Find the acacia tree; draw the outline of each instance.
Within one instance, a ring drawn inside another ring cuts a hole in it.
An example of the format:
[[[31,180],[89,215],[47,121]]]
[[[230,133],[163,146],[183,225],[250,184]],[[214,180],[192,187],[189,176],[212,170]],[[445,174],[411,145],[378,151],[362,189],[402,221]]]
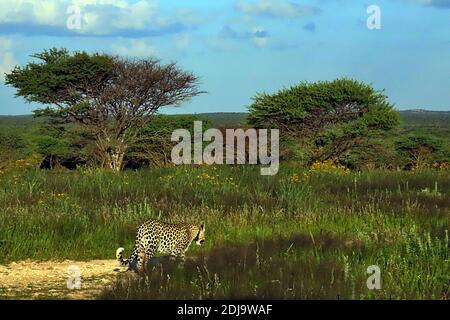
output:
[[[248,122],[257,127],[264,127],[279,128],[284,136],[299,141],[303,148],[310,150],[312,158],[322,160],[337,158],[354,147],[364,145],[369,137],[396,127],[400,121],[399,114],[388,101],[383,92],[374,90],[372,86],[353,80],[344,78],[331,81],[321,81],[314,83],[304,82],[273,94],[257,94],[253,99],[253,103],[249,109]]]
[[[446,148],[443,140],[434,136],[423,134],[410,134],[399,138],[396,142],[396,148],[400,155],[404,157],[407,162],[406,167],[413,167],[417,169],[421,169],[430,165],[435,161],[439,159],[449,159],[450,153]]]
[[[6,84],[15,87],[17,91],[16,96],[24,97],[28,102],[39,102],[48,106],[34,111],[36,116],[48,116],[56,122],[73,122],[83,125],[94,138],[98,153],[104,166],[118,171],[122,168],[124,156],[129,146],[136,141],[140,132],[151,120],[153,115],[163,106],[177,105],[201,93],[198,88],[198,78],[193,74],[182,70],[174,63],[162,64],[156,59],[129,59],[103,54],[89,54],[85,52],[76,52],[71,54],[65,49],[52,49],[32,56],[40,61],[30,63],[23,67],[18,66],[6,75]]]

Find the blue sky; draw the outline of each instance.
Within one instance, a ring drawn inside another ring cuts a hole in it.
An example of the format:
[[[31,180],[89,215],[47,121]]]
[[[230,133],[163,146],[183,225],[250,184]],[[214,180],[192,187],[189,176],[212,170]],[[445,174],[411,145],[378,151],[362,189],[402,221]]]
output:
[[[23,65],[31,60],[30,55],[52,47],[65,47],[71,50],[85,50],[91,52],[103,52],[133,57],[156,56],[164,62],[177,61],[180,66],[197,74],[201,79],[201,88],[209,93],[198,97],[178,108],[166,108],[163,113],[237,112],[244,111],[256,92],[273,92],[301,81],[331,80],[340,77],[348,77],[371,83],[378,89],[385,89],[391,101],[399,109],[422,108],[436,110],[450,110],[450,0],[296,0],[163,0],[0,0],[0,114],[29,114],[37,105],[27,104],[20,98],[14,98],[15,89],[4,86],[2,75],[16,65]],[[381,30],[368,30],[366,23],[368,17],[367,8],[375,4],[381,9]],[[73,5],[80,9],[81,22],[80,29],[67,29],[67,20],[74,11],[66,11]]]

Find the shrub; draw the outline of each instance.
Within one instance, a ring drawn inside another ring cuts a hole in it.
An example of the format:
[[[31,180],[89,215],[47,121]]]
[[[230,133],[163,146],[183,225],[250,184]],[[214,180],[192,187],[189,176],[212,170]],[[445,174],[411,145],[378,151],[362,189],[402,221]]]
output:
[[[345,79],[339,79],[332,81],[321,81],[314,83],[304,82],[273,94],[259,93],[253,99],[253,103],[249,108],[248,122],[256,127],[267,128],[279,128],[283,135],[295,138],[306,151],[312,154],[313,160],[326,160],[332,158],[338,158],[353,148],[367,144],[368,139],[395,128],[400,122],[400,117],[398,113],[389,102],[382,91],[377,91],[371,86],[355,80]]]

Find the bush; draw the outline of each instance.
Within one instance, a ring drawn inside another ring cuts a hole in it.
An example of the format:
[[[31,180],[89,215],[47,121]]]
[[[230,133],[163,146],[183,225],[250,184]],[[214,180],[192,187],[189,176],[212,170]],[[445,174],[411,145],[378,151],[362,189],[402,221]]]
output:
[[[312,160],[325,160],[333,158],[338,158],[353,148],[363,145],[367,145],[367,140],[384,132],[389,131],[400,124],[400,118],[399,114],[388,101],[386,97],[382,91],[377,91],[371,86],[351,79],[339,79],[332,81],[322,81],[314,83],[303,82],[297,85],[270,95],[265,93],[257,94],[253,99],[248,118],[248,123],[261,128],[279,128],[282,134],[298,141],[301,148],[312,155]]]
[[[204,120],[192,115],[159,115],[152,118],[152,121],[146,126],[140,135],[138,142],[132,145],[125,159],[125,168],[137,168],[145,166],[163,166],[168,165],[171,161],[171,153],[172,147],[177,143],[171,142],[171,133],[177,129],[188,129],[193,135],[194,121],[203,120],[203,130],[207,130],[211,126],[209,120]]]
[[[404,160],[404,166],[407,168],[421,169],[432,165],[436,162],[446,162],[450,161],[450,153],[445,144],[445,140],[434,136],[423,134],[411,134],[400,138],[396,142],[396,149],[403,158]]]

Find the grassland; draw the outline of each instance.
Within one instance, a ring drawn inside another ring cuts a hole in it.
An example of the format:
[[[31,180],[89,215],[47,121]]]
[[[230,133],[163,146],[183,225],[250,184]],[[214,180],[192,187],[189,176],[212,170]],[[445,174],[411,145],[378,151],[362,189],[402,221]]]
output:
[[[0,263],[22,260],[72,259],[76,260],[113,259],[116,247],[125,246],[127,255],[131,251],[136,227],[149,217],[174,222],[206,223],[207,241],[203,247],[191,247],[184,267],[172,262],[155,265],[144,278],[122,276],[102,293],[101,298],[149,298],[153,299],[176,298],[258,298],[405,299],[448,299],[450,292],[449,242],[450,216],[450,172],[429,170],[412,172],[374,170],[362,172],[348,172],[340,168],[324,165],[309,170],[283,165],[277,176],[260,176],[258,167],[218,166],[181,167],[127,171],[117,174],[102,170],[88,168],[71,171],[39,170],[19,162],[17,167],[0,173]],[[367,268],[376,264],[381,270],[382,290],[367,290]]]

